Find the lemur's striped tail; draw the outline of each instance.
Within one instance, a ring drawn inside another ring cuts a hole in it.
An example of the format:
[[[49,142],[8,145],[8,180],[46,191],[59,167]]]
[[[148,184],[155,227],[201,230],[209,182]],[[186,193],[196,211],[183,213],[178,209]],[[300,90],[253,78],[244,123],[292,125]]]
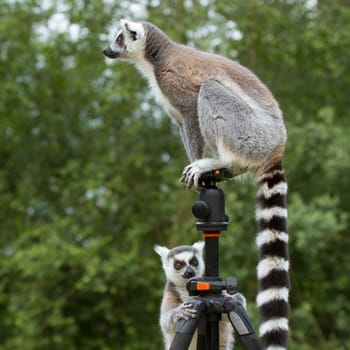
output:
[[[283,168],[281,162],[268,170],[256,180],[259,187],[257,198],[256,218],[259,231],[256,241],[259,248],[259,262],[257,268],[257,272],[259,287],[259,291],[257,297],[257,304],[260,314],[260,326],[259,331],[261,340],[263,345],[263,349],[270,350],[283,350],[287,348],[288,334],[288,326],[289,306],[288,302],[289,290],[289,277],[288,272],[289,268],[288,247],[287,218],[287,207],[286,203],[287,187]]]

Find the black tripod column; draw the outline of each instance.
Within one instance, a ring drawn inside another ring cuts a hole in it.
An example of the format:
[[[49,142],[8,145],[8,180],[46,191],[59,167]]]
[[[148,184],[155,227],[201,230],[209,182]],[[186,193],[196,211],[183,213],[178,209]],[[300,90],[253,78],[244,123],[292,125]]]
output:
[[[205,238],[205,279],[211,281],[221,281],[219,274],[219,238],[222,230],[226,229],[228,225],[228,218],[225,212],[225,203],[224,192],[211,183],[206,183],[205,188],[201,190],[198,201],[193,204],[192,211],[197,220],[196,225],[197,229],[203,231],[203,235]],[[215,312],[207,312],[206,316],[207,326],[206,349],[215,350],[219,349],[219,322],[221,318],[221,314]],[[221,294],[220,290],[219,292],[212,293],[217,296]]]
[[[196,224],[197,229],[203,231],[203,235],[205,238],[205,253],[206,277],[219,277],[219,239],[221,230],[226,230],[228,223],[228,218],[225,212],[225,201],[224,192],[216,187],[215,185],[209,185],[209,186],[201,190],[198,201],[194,203],[192,210],[193,214],[198,220]]]
[[[220,232],[203,232],[203,235],[205,239],[205,255],[206,259],[205,272],[205,276],[208,277],[212,277],[217,278],[219,275],[219,259],[218,252]]]

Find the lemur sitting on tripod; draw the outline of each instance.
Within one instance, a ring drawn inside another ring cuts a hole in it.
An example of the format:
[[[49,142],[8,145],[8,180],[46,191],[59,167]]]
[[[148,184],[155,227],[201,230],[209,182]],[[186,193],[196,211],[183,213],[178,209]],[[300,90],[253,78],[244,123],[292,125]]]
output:
[[[259,288],[257,303],[260,313],[260,335],[264,348],[271,350],[286,350],[288,337],[288,322],[289,270],[286,197],[287,186],[281,161],[287,138],[281,110],[268,88],[248,69],[237,63],[218,55],[203,52],[174,42],[152,23],[120,20],[121,29],[112,43],[104,50],[104,54],[111,58],[125,59],[134,64],[148,80],[157,100],[177,124],[189,159],[191,163],[184,168],[181,179],[188,187],[201,188],[200,178],[202,174],[215,169],[227,168],[234,176],[248,172],[252,173],[258,186],[257,199],[256,218],[260,231],[256,240],[260,253],[260,260],[257,269]]]

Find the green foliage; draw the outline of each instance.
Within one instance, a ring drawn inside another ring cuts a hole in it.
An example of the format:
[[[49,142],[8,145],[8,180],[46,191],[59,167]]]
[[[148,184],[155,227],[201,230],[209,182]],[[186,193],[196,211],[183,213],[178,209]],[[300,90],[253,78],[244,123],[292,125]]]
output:
[[[158,324],[158,311],[164,280],[158,256],[152,251],[155,243],[170,245],[191,243],[201,238],[194,228],[191,205],[198,195],[179,186],[178,178],[187,161],[176,129],[151,98],[146,84],[133,67],[125,63],[115,65],[103,57],[102,50],[115,30],[112,26],[120,17],[147,19],[157,24],[175,40],[229,56],[254,70],[275,94],[285,114],[289,137],[285,160],[289,185],[289,220],[292,291],[291,299],[292,317],[291,349],[350,349],[348,296],[350,292],[349,229],[349,123],[350,63],[348,49],[350,26],[350,10],[347,1],[231,1],[176,1],[114,2],[105,0],[45,2],[34,0],[8,1],[0,2],[0,161],[0,330],[0,349],[22,350],[61,349],[158,349],[162,348]],[[255,305],[257,249],[255,245],[254,201],[256,188],[248,180],[223,183],[230,220],[229,230],[221,238],[221,272],[223,277],[237,275],[239,288],[248,298],[249,312],[256,327],[258,323]]]

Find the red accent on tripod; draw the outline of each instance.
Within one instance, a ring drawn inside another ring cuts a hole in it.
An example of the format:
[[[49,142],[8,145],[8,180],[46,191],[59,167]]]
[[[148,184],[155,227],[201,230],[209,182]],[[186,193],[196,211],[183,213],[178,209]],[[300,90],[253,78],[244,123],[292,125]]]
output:
[[[211,287],[210,283],[204,282],[197,282],[196,286],[196,290],[199,291],[204,291],[208,290],[207,291],[211,289]]]
[[[219,232],[203,232],[203,236],[206,238],[219,238],[221,235],[221,233]]]

